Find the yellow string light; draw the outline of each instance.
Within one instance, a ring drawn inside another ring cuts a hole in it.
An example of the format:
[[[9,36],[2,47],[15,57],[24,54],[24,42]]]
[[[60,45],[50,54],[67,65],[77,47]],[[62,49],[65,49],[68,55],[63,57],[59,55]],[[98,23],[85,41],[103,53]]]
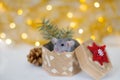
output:
[[[40,42],[36,41],[35,44],[35,46],[40,46]]]
[[[6,34],[5,33],[1,33],[0,36],[2,38],[6,38]]]
[[[72,18],[73,16],[72,12],[68,12],[67,15],[68,18]]]
[[[22,9],[18,9],[17,13],[18,15],[22,15],[23,14],[23,10]]]
[[[12,29],[14,29],[16,26],[16,24],[14,23],[10,23],[9,27]]]
[[[112,32],[112,28],[113,27],[109,26],[108,25],[107,30],[110,34]]]
[[[70,25],[71,28],[75,28],[76,24],[75,22],[71,22]]]
[[[110,25],[114,24],[114,26],[115,26],[119,25],[119,21],[120,19],[118,14],[113,14],[111,13],[118,12],[119,10],[118,5],[120,5],[116,3],[120,3],[120,1],[119,0],[107,1],[100,1],[100,2],[97,0],[93,2],[92,0],[91,1],[85,0],[77,0],[79,1],[73,0],[69,2],[74,4],[79,3],[77,9],[76,6],[69,5],[71,6],[66,5],[68,4],[67,1],[64,0],[58,1],[53,1],[56,3],[60,4],[59,5],[55,5],[55,8],[52,4],[48,4],[48,3],[52,3],[54,2],[51,0],[50,2],[42,0],[36,4],[37,5],[32,6],[32,2],[27,0],[28,1],[22,1],[22,3],[16,0],[11,3],[9,1],[11,0],[1,0],[0,3],[0,20],[1,18],[0,26],[1,24],[0,31],[0,39],[4,40],[9,36],[12,40],[13,41],[17,41],[20,43],[22,38],[22,41],[35,45],[35,43],[37,40],[41,43],[39,44],[42,45],[47,42],[45,40],[45,42],[41,40],[41,33],[40,36],[38,31],[35,30],[39,29],[37,27],[43,24],[38,24],[41,23],[41,19],[44,17],[49,19],[54,18],[53,24],[54,23],[61,27],[61,26],[63,27],[67,24],[69,24],[70,28],[74,28],[75,32],[77,33],[79,33],[74,36],[76,39],[78,35],[82,40],[86,40],[90,38],[100,41],[109,34],[112,33],[110,34],[116,35],[116,33],[119,33],[120,35],[120,30],[116,27],[111,26],[107,26],[105,25],[109,23]],[[20,30],[26,31],[20,35],[19,34],[16,33],[20,31],[18,30],[22,31]],[[91,20],[91,15],[97,15],[100,14],[105,14],[107,15],[93,16]],[[51,15],[47,15],[50,14],[51,10],[54,12],[56,12]],[[61,3],[64,3],[64,1],[66,2],[64,7]],[[37,36],[27,36],[31,34],[35,35]],[[13,29],[15,30],[7,30],[8,28]],[[23,15],[24,13],[24,16],[15,16],[18,15]],[[110,14],[107,10],[110,10],[111,12]],[[18,26],[19,23],[20,28],[17,28]],[[88,33],[92,34],[91,36],[89,35],[88,34]],[[28,27],[30,31],[27,31]],[[15,36],[14,36],[10,34],[15,34]],[[26,2],[28,3],[26,6]],[[99,34],[96,33],[99,32]],[[22,7],[19,6],[21,5]],[[67,10],[68,12],[65,11]],[[102,31],[105,30],[107,31]],[[15,37],[18,36],[20,37]],[[39,36],[39,37],[35,37],[38,36]],[[79,27],[78,25],[79,23]]]
[[[98,22],[102,22],[100,23],[104,22],[104,18],[101,16],[99,17],[98,18]]]
[[[27,39],[28,35],[26,33],[22,33],[21,36],[22,39]]]
[[[86,4],[81,4],[80,6],[80,10],[84,12],[87,11],[88,7]]]
[[[94,2],[94,7],[99,8],[100,7],[100,3],[98,2]]]
[[[0,8],[2,8],[3,7],[3,3],[1,1],[0,3]]]
[[[81,4],[82,3],[85,3],[87,1],[85,0],[79,0]]]
[[[6,39],[5,42],[6,44],[10,45],[12,42],[12,40],[10,39]]]
[[[79,34],[81,34],[83,33],[83,29],[79,29],[78,33],[79,31]]]
[[[93,40],[95,40],[97,38],[93,35],[92,34],[90,38]]]
[[[4,12],[5,8],[2,2],[0,2],[0,12]]]
[[[47,5],[46,8],[48,11],[52,10],[52,5]]]
[[[27,23],[28,25],[32,25],[32,20],[31,19],[27,19]]]

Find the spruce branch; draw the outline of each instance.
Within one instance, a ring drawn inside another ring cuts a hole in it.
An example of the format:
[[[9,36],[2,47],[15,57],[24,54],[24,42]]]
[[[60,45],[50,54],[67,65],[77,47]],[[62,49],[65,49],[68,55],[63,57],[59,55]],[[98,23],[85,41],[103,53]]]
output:
[[[61,29],[59,34],[61,35],[61,38],[72,38],[73,36],[73,30],[69,28],[63,28],[65,29]]]
[[[49,20],[43,19],[42,24],[43,25],[39,26],[39,30],[40,30],[42,34],[45,39],[51,39],[53,37],[57,37],[57,36],[59,32],[59,30],[57,26],[52,24]]]
[[[42,24],[41,22],[42,25],[38,27],[40,29],[38,30],[42,32],[41,33],[45,39],[49,39],[48,40],[54,37],[59,38],[71,38],[73,36],[73,32],[72,29],[69,28],[65,29],[59,29],[57,26],[57,25],[52,24],[49,20],[43,19]]]

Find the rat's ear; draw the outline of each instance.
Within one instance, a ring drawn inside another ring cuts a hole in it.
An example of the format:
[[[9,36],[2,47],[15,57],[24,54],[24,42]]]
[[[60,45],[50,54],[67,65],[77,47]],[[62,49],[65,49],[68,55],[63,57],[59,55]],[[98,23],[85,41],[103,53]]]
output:
[[[72,40],[68,41],[67,42],[67,46],[74,46],[75,44],[76,43]]]
[[[51,41],[53,44],[57,43],[58,39],[54,37],[53,37]]]

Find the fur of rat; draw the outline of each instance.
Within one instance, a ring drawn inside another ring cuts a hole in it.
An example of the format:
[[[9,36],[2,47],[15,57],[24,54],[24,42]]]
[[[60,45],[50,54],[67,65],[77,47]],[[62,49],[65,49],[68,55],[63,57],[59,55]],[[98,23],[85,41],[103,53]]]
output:
[[[74,51],[75,47],[76,48],[80,45],[76,40],[67,38],[62,39],[52,38],[51,42],[52,42],[54,46],[53,50],[56,52],[60,52],[58,53],[65,52],[70,52]]]

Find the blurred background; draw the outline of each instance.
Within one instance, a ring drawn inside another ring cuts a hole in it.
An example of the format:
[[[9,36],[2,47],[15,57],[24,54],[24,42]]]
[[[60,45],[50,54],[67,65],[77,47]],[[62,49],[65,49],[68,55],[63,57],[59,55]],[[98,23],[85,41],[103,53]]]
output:
[[[102,42],[104,38],[105,38],[112,35],[113,36],[118,36],[119,38],[120,32],[120,0],[0,0],[0,41],[2,41],[9,45],[12,44],[18,44],[25,43],[37,46],[41,45],[45,43],[45,41],[39,31],[37,27],[38,27],[38,23],[40,23],[44,17],[45,18],[51,20],[54,24],[61,28],[69,27],[73,29],[75,33],[73,38],[79,41],[79,42],[83,42],[86,40],[90,39],[90,38],[97,41],[98,42]]]

